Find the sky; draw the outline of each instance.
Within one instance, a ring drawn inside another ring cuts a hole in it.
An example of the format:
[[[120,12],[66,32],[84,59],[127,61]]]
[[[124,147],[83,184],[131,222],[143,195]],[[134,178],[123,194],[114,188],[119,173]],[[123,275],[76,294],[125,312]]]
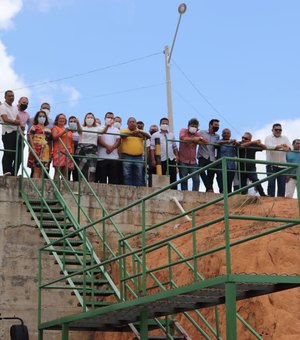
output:
[[[3,101],[4,91],[8,89],[15,90],[16,104],[19,97],[28,95],[30,103],[28,110],[33,117],[42,102],[49,102],[52,108],[51,117],[63,112],[68,116],[75,115],[81,122],[88,111],[102,119],[108,110],[123,118],[123,127],[130,116],[144,121],[146,130],[153,124],[159,124],[159,119],[167,115],[166,84],[164,46],[171,46],[179,17],[177,8],[181,1],[163,0],[0,0],[0,101]],[[244,131],[251,131],[255,138],[264,139],[271,131],[272,124],[279,121],[283,126],[283,134],[288,136],[291,141],[300,137],[300,46],[299,42],[300,24],[300,0],[229,0],[225,1],[217,0],[186,0],[187,12],[182,16],[171,60],[171,76],[175,135],[177,139],[180,128],[186,127],[188,120],[195,117],[199,119],[201,129],[207,129],[210,118],[220,119],[220,128],[231,128],[233,138],[240,139]]]

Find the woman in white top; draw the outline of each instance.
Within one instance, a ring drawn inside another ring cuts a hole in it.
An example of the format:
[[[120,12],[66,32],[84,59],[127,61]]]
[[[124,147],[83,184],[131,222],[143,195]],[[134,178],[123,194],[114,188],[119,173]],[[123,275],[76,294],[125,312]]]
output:
[[[97,149],[99,137],[99,134],[105,132],[105,129],[101,128],[96,122],[94,114],[90,112],[85,115],[83,126],[78,129],[79,138],[78,143],[78,147],[76,151],[76,155],[80,156],[78,162],[80,169],[89,182],[95,182],[95,177],[97,161]]]

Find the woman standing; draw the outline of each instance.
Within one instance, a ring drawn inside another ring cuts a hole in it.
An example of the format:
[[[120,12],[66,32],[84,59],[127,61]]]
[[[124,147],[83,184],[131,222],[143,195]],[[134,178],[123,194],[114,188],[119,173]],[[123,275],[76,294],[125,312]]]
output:
[[[79,140],[77,149],[76,154],[80,156],[78,161],[80,169],[89,182],[94,182],[95,180],[96,169],[97,161],[97,147],[98,145],[99,133],[106,132],[107,128],[106,126],[106,130],[97,125],[95,117],[93,113],[87,113],[84,118],[83,129],[80,125],[78,128]]]
[[[30,128],[29,135],[29,142],[31,146],[36,154],[38,158],[46,169],[49,170],[51,159],[51,146],[52,138],[50,129],[46,127],[49,123],[47,115],[43,110],[37,112],[34,118],[32,127]],[[31,150],[30,149],[28,160],[28,167],[33,169],[33,178],[42,178],[42,173],[41,166],[39,162]]]
[[[66,129],[65,127],[67,120],[65,114],[61,113],[56,116],[52,130],[53,146],[53,166],[55,169],[54,180],[58,179],[59,175],[59,168],[64,177],[67,173],[67,169],[73,170],[74,164],[71,159],[67,154],[66,147],[69,153],[73,154],[72,131]]]

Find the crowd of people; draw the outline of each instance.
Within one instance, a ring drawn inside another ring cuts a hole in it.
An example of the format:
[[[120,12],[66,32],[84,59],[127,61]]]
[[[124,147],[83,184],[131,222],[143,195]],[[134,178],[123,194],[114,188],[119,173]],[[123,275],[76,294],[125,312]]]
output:
[[[152,175],[156,173],[158,164],[163,175],[169,174],[170,184],[176,182],[178,172],[181,179],[201,168],[205,170],[192,176],[192,191],[199,191],[201,178],[207,192],[214,192],[216,185],[221,194],[224,190],[224,184],[227,184],[227,192],[240,187],[244,187],[250,182],[259,181],[255,162],[256,152],[266,150],[266,160],[277,164],[268,164],[265,171],[269,174],[281,173],[268,180],[267,194],[260,183],[254,187],[260,196],[270,196],[293,197],[297,185],[296,168],[289,172],[285,171],[285,162],[300,164],[300,139],[295,139],[291,144],[288,138],[282,134],[282,126],[278,123],[274,124],[270,135],[266,137],[264,143],[259,140],[252,140],[251,132],[245,132],[240,142],[231,138],[230,128],[224,128],[220,137],[218,133],[220,123],[218,119],[211,119],[207,130],[199,130],[199,122],[195,117],[189,120],[186,127],[180,130],[178,142],[169,128],[169,120],[165,117],[160,119],[159,125],[151,125],[148,132],[144,130],[144,123],[133,117],[128,118],[126,128],[122,128],[122,118],[110,112],[105,113],[103,124],[92,112],[86,113],[82,125],[74,115],[67,118],[64,113],[58,114],[53,121],[50,115],[51,107],[49,103],[42,103],[37,113],[31,118],[27,111],[29,101],[27,97],[21,97],[14,106],[14,91],[6,90],[4,100],[0,107],[0,115],[2,123],[2,138],[4,149],[2,160],[3,175],[7,176],[17,174],[21,163],[24,143],[18,136],[18,128],[26,137],[31,147],[29,152],[27,165],[31,170],[31,178],[41,178],[43,165],[48,171],[51,163],[54,169],[54,179],[58,179],[61,173],[74,181],[78,180],[77,166],[89,182],[93,182],[139,186],[152,185]],[[224,157],[231,157],[226,162],[227,174],[225,183],[221,162],[213,169],[210,164]],[[180,190],[188,190],[188,181],[182,181]],[[233,159],[237,157],[246,160],[238,162]],[[241,194],[247,194],[247,190],[243,190]],[[171,189],[177,189],[176,183]],[[73,156],[74,162],[69,154]]]

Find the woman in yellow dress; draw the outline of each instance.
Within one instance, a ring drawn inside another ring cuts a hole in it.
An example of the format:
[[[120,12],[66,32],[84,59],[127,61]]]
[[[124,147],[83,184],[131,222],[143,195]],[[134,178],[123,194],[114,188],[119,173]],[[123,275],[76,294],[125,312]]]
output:
[[[41,162],[46,169],[49,170],[51,160],[52,144],[52,140],[51,129],[46,127],[49,123],[47,115],[44,111],[40,110],[36,114],[34,118],[33,124],[29,132],[29,142],[35,153],[37,155],[38,159],[36,157],[30,149],[29,153],[28,162],[28,167],[33,169],[33,178],[41,178],[42,176]],[[40,161],[39,163],[38,158]]]

